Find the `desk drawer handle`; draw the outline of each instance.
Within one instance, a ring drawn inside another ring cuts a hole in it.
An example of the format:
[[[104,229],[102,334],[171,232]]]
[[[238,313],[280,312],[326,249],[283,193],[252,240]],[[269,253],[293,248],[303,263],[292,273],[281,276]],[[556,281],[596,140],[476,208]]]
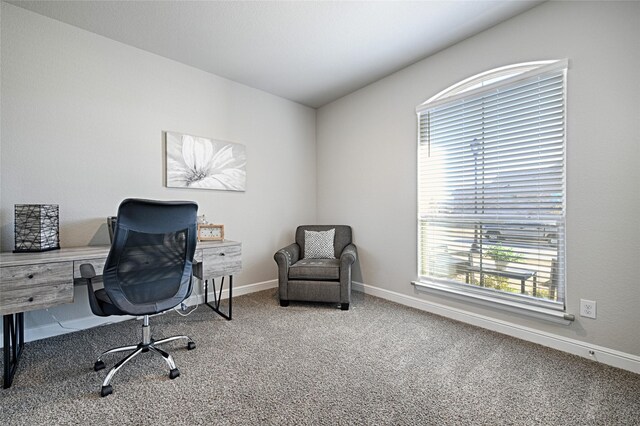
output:
[[[33,274],[29,274],[28,277],[28,279],[31,279],[35,276]]]
[[[218,255],[222,256],[225,256],[225,253],[221,253]]]
[[[28,301],[31,302],[35,301],[34,300],[34,298],[33,297],[29,297]]]

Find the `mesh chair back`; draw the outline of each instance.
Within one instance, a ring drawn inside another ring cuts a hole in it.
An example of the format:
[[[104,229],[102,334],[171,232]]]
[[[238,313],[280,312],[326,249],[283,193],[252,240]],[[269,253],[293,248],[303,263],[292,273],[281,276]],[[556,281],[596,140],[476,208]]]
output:
[[[143,315],[161,312],[178,305],[191,294],[193,260],[197,238],[197,204],[190,202],[167,202],[133,199],[127,199],[121,203],[115,225],[112,244],[103,273],[104,288],[111,301],[119,310],[132,315]]]

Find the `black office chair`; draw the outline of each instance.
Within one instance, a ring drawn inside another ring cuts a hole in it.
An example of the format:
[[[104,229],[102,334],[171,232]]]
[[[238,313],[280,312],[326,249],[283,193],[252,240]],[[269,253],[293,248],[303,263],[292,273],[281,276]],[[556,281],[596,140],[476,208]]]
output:
[[[169,378],[174,379],[180,375],[171,355],[156,346],[179,339],[186,339],[188,350],[195,349],[195,342],[187,336],[175,336],[159,340],[152,339],[149,324],[149,316],[169,310],[180,304],[191,294],[193,261],[197,238],[197,204],[190,202],[168,202],[132,199],[126,199],[120,204],[111,247],[103,272],[104,288],[95,291],[93,285],[97,276],[91,263],[80,265],[81,276],[87,281],[90,307],[93,313],[98,316],[125,315],[143,316],[142,342],[137,345],[113,348],[100,355],[94,365],[94,371],[106,368],[102,358],[107,354],[133,350],[130,354],[116,364],[108,373],[102,385],[101,396],[106,396],[112,393],[111,379],[129,361],[140,353],[151,351],[162,356],[170,368]]]

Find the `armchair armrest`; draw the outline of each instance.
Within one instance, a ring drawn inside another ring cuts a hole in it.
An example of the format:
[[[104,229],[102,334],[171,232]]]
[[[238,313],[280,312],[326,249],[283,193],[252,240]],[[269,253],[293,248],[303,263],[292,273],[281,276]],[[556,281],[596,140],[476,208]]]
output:
[[[352,279],[351,275],[352,269],[352,265],[357,261],[357,250],[355,244],[348,244],[343,250],[340,256],[340,297],[341,309],[346,310],[348,309],[351,299],[351,291]]]
[[[300,248],[297,243],[293,243],[279,250],[275,253],[274,258],[280,268],[284,267],[287,271],[290,266],[298,261],[300,256]]]
[[[348,244],[343,250],[340,257],[341,266],[349,266],[355,263],[357,259],[357,247],[353,244]]]
[[[274,255],[274,259],[278,266],[278,273],[279,295],[282,307],[288,305],[288,278],[290,266],[298,261],[300,256],[300,248],[297,243],[293,243],[277,251]]]

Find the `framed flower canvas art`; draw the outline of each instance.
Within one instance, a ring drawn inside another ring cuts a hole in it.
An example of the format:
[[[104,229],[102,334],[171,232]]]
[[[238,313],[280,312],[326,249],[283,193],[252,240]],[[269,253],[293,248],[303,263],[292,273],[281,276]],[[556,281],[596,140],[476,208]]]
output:
[[[245,191],[246,177],[246,147],[241,144],[223,141],[173,132],[165,132],[166,138],[166,187],[241,191]]]

